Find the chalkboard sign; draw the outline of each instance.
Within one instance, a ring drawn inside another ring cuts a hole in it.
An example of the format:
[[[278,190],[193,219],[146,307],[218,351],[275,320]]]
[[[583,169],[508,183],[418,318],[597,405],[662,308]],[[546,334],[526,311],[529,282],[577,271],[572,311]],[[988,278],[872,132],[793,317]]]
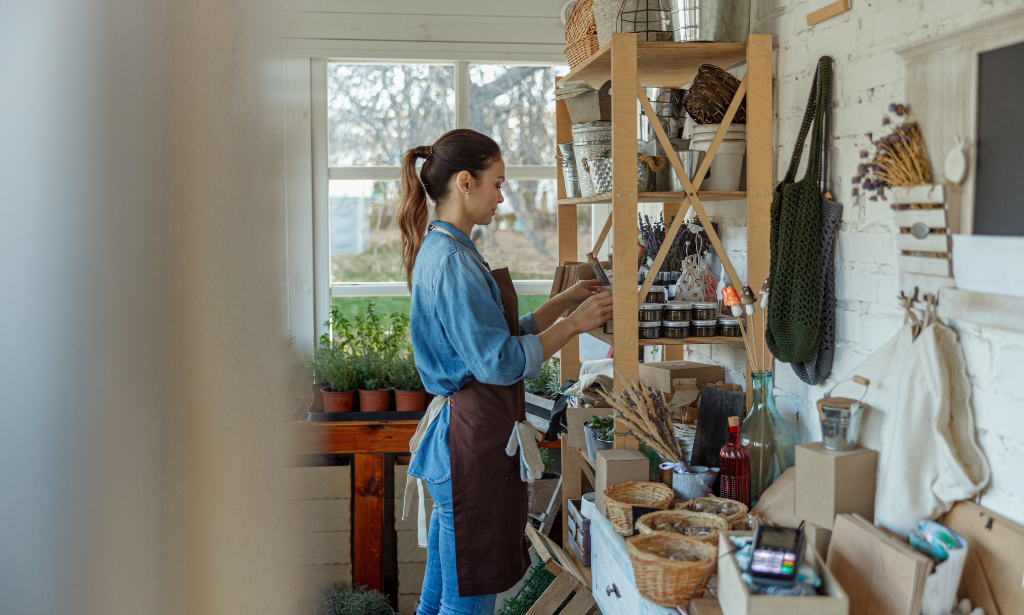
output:
[[[1024,114],[1021,109],[1024,98],[1024,43],[979,54],[978,70],[977,169],[973,233],[983,235],[1001,235],[1024,236]]]

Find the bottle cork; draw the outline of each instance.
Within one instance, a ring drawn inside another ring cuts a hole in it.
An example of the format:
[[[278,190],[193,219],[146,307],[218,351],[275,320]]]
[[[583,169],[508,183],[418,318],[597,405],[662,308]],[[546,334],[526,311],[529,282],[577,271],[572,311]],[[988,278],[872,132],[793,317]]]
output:
[[[734,416],[730,416],[729,418],[728,416],[728,424],[730,427],[739,426],[740,422],[740,421],[739,417]]]

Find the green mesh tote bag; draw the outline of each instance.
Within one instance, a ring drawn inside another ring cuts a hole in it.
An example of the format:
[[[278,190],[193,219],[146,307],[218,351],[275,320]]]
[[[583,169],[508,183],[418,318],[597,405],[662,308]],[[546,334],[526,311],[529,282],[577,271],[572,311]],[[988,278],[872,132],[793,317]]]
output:
[[[770,214],[770,291],[768,311],[768,326],[765,336],[768,347],[776,358],[787,363],[803,363],[813,360],[818,352],[820,340],[821,291],[820,284],[821,194],[820,186],[821,154],[824,139],[823,120],[826,95],[831,83],[831,58],[825,56],[819,60],[802,126],[786,176],[774,191]],[[808,168],[803,179],[795,182],[795,176],[802,154],[803,146],[812,123],[814,127]]]
[[[820,172],[821,192],[821,230],[819,254],[820,268],[820,340],[817,354],[811,361],[791,364],[794,373],[805,383],[815,385],[825,379],[831,370],[835,348],[836,310],[834,263],[835,239],[841,220],[843,206],[839,203],[826,198],[828,175],[828,157],[830,137],[831,89],[827,86],[822,89],[825,97],[823,127],[822,167]]]

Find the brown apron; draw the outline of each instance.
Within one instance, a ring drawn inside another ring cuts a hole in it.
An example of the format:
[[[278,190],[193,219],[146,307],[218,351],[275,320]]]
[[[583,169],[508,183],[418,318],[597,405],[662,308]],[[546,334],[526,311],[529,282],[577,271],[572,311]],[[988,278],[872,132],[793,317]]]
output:
[[[474,379],[453,395],[450,401],[449,440],[453,501],[457,576],[460,597],[501,593],[522,579],[530,564],[525,535],[528,505],[527,484],[521,480],[519,455],[508,456],[505,449],[516,423],[525,419],[524,381],[504,386],[484,384]],[[519,336],[517,295],[508,268],[490,272],[501,292],[506,322],[512,336]]]

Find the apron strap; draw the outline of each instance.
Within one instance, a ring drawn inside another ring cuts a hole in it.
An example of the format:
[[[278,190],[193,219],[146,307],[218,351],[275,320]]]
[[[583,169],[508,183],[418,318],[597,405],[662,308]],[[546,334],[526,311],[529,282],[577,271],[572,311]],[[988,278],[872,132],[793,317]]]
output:
[[[419,501],[417,515],[418,546],[426,548],[427,544],[427,527],[424,496],[423,480],[408,474],[403,503],[402,521],[407,520],[410,506],[410,496],[413,484],[417,487]],[[444,405],[449,402],[449,398],[440,395],[434,397],[427,409],[425,414],[419,422],[412,438],[409,443],[411,458],[414,458],[419,446],[429,427],[436,419]]]

